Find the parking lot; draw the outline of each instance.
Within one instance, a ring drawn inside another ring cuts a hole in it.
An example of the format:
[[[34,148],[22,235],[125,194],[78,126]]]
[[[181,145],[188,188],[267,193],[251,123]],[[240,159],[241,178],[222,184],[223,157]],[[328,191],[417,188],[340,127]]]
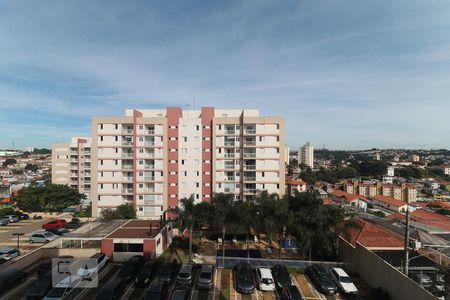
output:
[[[17,237],[12,235],[14,233],[23,233],[23,235],[19,237],[20,243],[20,249],[23,253],[37,248],[43,245],[38,244],[31,245],[28,241],[30,235],[34,232],[41,229],[41,226],[45,223],[49,221],[49,219],[39,220],[34,220],[31,219],[27,220],[22,220],[18,222],[12,223],[5,226],[0,226],[0,247],[17,247]]]

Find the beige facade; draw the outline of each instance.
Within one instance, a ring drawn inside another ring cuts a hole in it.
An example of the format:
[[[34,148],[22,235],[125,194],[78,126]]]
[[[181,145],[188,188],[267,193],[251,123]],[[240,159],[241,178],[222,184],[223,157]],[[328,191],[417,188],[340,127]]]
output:
[[[394,198],[395,199],[410,202],[417,202],[417,190],[414,185],[406,184],[396,185],[398,184],[387,184],[375,183],[371,184],[355,182],[349,182],[344,185],[344,191],[351,194],[358,195],[363,195],[369,197],[375,197],[373,196],[381,195]]]
[[[303,163],[304,164],[311,168],[315,167],[314,166],[314,153],[313,146],[309,143],[311,142],[307,142],[306,144],[298,148],[298,163],[301,164]]]
[[[57,184],[64,184],[76,189],[81,193],[85,194],[87,198],[81,203],[83,207],[91,202],[91,138],[87,137],[73,137],[70,144],[52,144],[52,183]]]

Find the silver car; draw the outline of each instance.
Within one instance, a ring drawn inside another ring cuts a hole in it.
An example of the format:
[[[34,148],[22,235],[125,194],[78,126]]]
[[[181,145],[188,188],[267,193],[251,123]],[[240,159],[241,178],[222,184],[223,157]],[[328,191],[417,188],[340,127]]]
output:
[[[10,223],[17,222],[21,221],[20,220],[20,219],[17,215],[9,214],[10,215],[6,215],[1,218],[3,218],[8,219]]]
[[[213,287],[214,283],[215,270],[215,266],[211,264],[203,264],[201,268],[200,273],[197,280],[197,287],[200,289],[209,289]]]
[[[29,241],[31,243],[46,243],[54,240],[59,237],[58,236],[50,232],[46,231],[39,231],[34,233],[30,236]]]
[[[20,255],[20,251],[14,248],[8,247],[3,247],[5,248],[0,248],[0,259],[5,260],[9,260]]]
[[[0,226],[5,226],[9,224],[10,223],[8,218],[0,218]]]

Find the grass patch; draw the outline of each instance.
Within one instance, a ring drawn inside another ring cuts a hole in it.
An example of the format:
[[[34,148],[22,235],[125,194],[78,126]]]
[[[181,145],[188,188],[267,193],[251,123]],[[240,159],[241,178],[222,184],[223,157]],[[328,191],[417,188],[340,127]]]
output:
[[[230,298],[230,285],[231,271],[226,269],[222,269],[221,272],[221,283],[220,300],[229,300]]]

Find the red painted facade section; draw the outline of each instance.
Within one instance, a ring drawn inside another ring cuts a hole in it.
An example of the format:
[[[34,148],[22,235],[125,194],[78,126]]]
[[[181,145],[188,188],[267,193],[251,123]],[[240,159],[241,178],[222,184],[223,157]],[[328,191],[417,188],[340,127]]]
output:
[[[107,255],[112,262],[113,258],[114,244],[112,239],[103,239],[101,242],[101,251]]]
[[[136,110],[133,110],[133,205],[136,209],[137,203],[137,128],[138,130],[137,122],[137,118],[143,117],[142,113]]]
[[[156,243],[154,239],[145,239],[143,245],[144,255],[144,259],[147,260],[153,259],[152,254],[155,253],[156,249]]]
[[[202,137],[202,161],[209,161],[209,163],[202,163],[202,184],[203,182],[202,190],[202,201],[210,202],[212,196],[211,189],[212,183],[210,175],[204,174],[207,172],[212,173],[212,162],[211,164],[212,156],[212,132],[213,120],[215,112],[213,107],[202,107],[201,110]],[[204,197],[204,195],[209,195],[211,198]],[[208,137],[210,141],[203,140]],[[209,186],[205,186],[205,183],[209,183]],[[205,128],[205,126],[209,126],[209,128]],[[206,151],[207,148],[210,151]]]
[[[168,168],[168,172],[175,172],[178,174],[178,132],[179,121],[182,116],[182,109],[179,107],[167,107],[167,121],[168,151],[168,159],[167,164]],[[178,177],[170,177],[165,174],[168,181],[167,189],[168,189],[167,195],[177,195],[173,198],[168,196],[168,206],[178,206],[178,186],[170,186],[171,183],[175,183],[178,184]],[[170,149],[176,149],[176,152],[170,152]],[[175,140],[171,140],[171,138],[176,138]],[[175,126],[177,128],[169,128]],[[170,162],[171,160],[176,162]]]

